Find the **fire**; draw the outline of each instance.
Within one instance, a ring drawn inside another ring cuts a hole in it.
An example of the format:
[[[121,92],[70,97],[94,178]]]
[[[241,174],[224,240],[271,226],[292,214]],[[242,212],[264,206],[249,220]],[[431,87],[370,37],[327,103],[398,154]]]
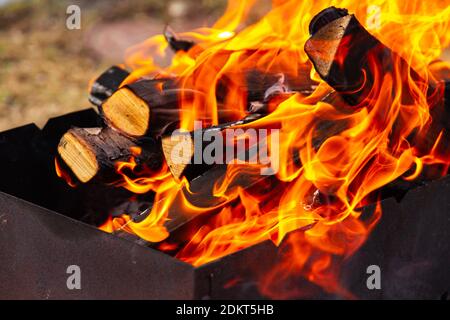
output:
[[[161,250],[177,250],[176,257],[197,267],[268,239],[283,248],[285,259],[262,280],[262,292],[269,296],[282,297],[302,295],[306,292],[278,290],[281,281],[301,276],[329,291],[352,297],[340,284],[337,277],[340,262],[353,253],[362,245],[381,216],[380,203],[370,218],[362,219],[360,207],[372,202],[376,190],[397,179],[413,180],[424,174],[438,176],[446,173],[450,161],[440,148],[443,132],[438,133],[432,146],[425,153],[412,143],[409,137],[416,132],[426,134],[431,118],[430,86],[438,82],[436,74],[450,66],[444,62],[434,63],[449,44],[450,6],[446,0],[433,2],[390,0],[299,1],[295,0],[273,0],[272,9],[255,24],[247,25],[248,14],[258,2],[253,0],[230,0],[225,14],[210,28],[203,28],[178,35],[192,40],[197,44],[187,52],[178,51],[169,66],[159,66],[155,58],[167,54],[167,43],[162,35],[155,36],[129,50],[125,64],[133,70],[125,84],[144,76],[177,76],[181,86],[203,93],[184,103],[181,125],[183,129],[192,130],[194,119],[212,119],[212,124],[218,124],[218,110],[235,110],[245,117],[247,92],[242,86],[244,73],[254,70],[269,74],[282,74],[289,79],[306,79],[314,84],[311,92],[290,94],[270,107],[271,113],[247,126],[280,126],[279,171],[275,178],[276,187],[261,192],[229,188],[242,172],[254,170],[256,165],[233,164],[228,166],[226,179],[215,184],[216,197],[228,199],[221,206],[219,212],[195,231],[186,245],[161,243]],[[373,89],[359,105],[353,108],[341,108],[323,100],[332,91],[312,67],[303,47],[310,36],[308,28],[313,17],[322,10],[333,5],[348,9],[369,32],[398,55],[389,74],[374,73]],[[183,195],[183,189],[189,187],[187,180],[175,181],[166,166],[159,171],[132,179],[128,173],[137,167],[134,159],[117,165],[118,172],[122,174],[124,187],[136,193],[155,192],[155,201],[150,213],[142,222],[135,222],[125,215],[108,222],[104,230],[124,229],[152,242],[161,242],[170,235],[164,226],[171,206],[179,199],[188,213],[207,213],[208,209],[195,206]],[[330,135],[324,135],[322,127],[330,123],[341,128]],[[219,85],[226,84],[226,94],[219,102],[217,98]],[[425,82],[417,82],[412,74],[413,69]],[[404,99],[406,89],[411,93],[409,99]],[[297,161],[293,160],[293,154],[299,155]],[[407,62],[407,69],[400,59]]]
[[[58,177],[61,178],[66,181],[66,182],[70,187],[74,188],[77,186],[72,180],[70,176],[62,169],[60,164],[57,158],[56,157],[54,161],[55,165],[55,171]]]

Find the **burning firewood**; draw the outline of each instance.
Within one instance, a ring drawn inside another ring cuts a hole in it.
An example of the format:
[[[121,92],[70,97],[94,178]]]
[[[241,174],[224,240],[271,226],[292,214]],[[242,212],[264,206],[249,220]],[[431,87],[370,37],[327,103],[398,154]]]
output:
[[[162,163],[161,153],[159,147],[156,142],[147,140],[145,147],[141,149],[136,141],[121,134],[110,128],[74,128],[65,133],[58,146],[58,154],[70,171],[80,182],[85,183],[93,180],[104,181],[108,181],[117,178],[115,167],[115,163],[119,161],[128,161],[132,155],[140,162],[145,163],[150,169],[156,169],[160,167]]]
[[[154,133],[159,133],[166,126],[177,121],[179,117],[178,96],[179,92],[173,90],[174,86],[172,79],[159,79],[157,80],[143,80],[127,85],[116,92],[107,100],[103,104],[100,109],[106,123],[122,132],[128,136],[137,137],[143,136],[151,130]]]
[[[102,103],[112,95],[119,87],[122,82],[129,76],[129,72],[117,66],[112,66],[103,73],[91,84],[89,100],[94,106],[100,107]]]
[[[170,104],[166,107],[161,101],[165,99],[165,94],[174,94],[171,98],[177,103],[177,94],[176,89],[170,89],[173,84],[172,80],[162,79],[160,80],[142,80],[122,88],[103,104],[101,111],[106,121],[113,128],[102,128],[87,129],[75,128],[68,131],[62,138],[58,149],[59,157],[65,165],[67,170],[73,174],[78,180],[84,183],[94,180],[100,181],[117,177],[114,168],[114,162],[128,160],[132,154],[131,150],[147,138],[143,137],[130,137],[132,128],[139,128],[147,135],[151,132],[156,135],[166,131],[166,135],[159,140],[147,139],[154,143],[142,145],[142,154],[137,157],[139,162],[154,161],[148,166],[155,167],[165,161],[174,177],[178,180],[184,177],[190,181],[210,169],[215,164],[199,163],[195,164],[193,160],[194,152],[194,132],[178,135],[169,135],[178,125],[180,109],[172,108]],[[347,121],[319,121],[313,140],[314,149],[318,149],[323,142],[330,136],[347,128]],[[216,126],[200,130],[202,136],[247,124],[262,117],[263,113],[254,113],[241,120],[229,122]],[[285,96],[286,90],[281,79],[266,90],[265,97],[270,98],[278,95]],[[324,97],[323,101],[338,106],[349,107],[337,93],[332,93]],[[175,147],[180,148],[191,151],[183,155],[185,159],[178,158],[173,153]],[[144,100],[149,101],[156,101],[151,105],[161,105],[161,108],[151,109]],[[210,143],[201,142],[200,151],[203,153]],[[157,88],[158,84],[167,85],[163,95]],[[250,151],[246,150],[243,154],[235,156],[248,159]],[[148,119],[151,112],[154,117],[153,122]],[[142,123],[142,113],[147,115]],[[233,112],[231,118],[236,117]],[[115,127],[121,128],[119,132]],[[224,147],[223,154],[227,152]],[[149,129],[154,124],[153,130]],[[298,162],[298,158],[292,162]]]
[[[141,79],[133,83],[128,84],[119,89],[120,85],[129,73],[121,68],[114,66],[103,73],[92,85],[90,100],[93,104],[98,106],[106,124],[131,137],[153,136],[159,136],[177,127],[181,116],[193,111],[189,104],[195,100],[197,111],[207,113],[206,93],[180,86],[179,79],[169,78]],[[238,120],[242,118],[241,112],[236,108],[230,110],[223,107],[227,96],[229,87],[237,88],[247,100],[247,108],[255,114],[255,105],[264,105],[266,114],[268,110],[268,101],[283,92],[299,92],[306,95],[312,92],[316,83],[309,79],[310,66],[302,65],[300,74],[296,77],[288,76],[281,73],[273,74],[265,73],[255,70],[247,70],[239,74],[231,73],[224,74],[217,82],[216,88],[217,114],[219,124]],[[212,122],[212,115],[200,116],[199,120]],[[203,111],[198,109],[199,104],[203,106]],[[187,104],[186,108],[182,108],[182,104]]]
[[[197,164],[194,158],[195,148],[197,147],[203,155],[204,150],[212,143],[201,141],[197,141],[196,136],[200,137],[211,136],[218,132],[223,136],[226,129],[231,129],[251,122],[261,117],[259,114],[253,114],[241,120],[212,127],[205,129],[201,129],[191,132],[181,133],[163,137],[161,143],[164,156],[172,174],[176,179],[180,179],[182,177],[186,177],[189,181],[208,170],[214,164],[202,162]],[[226,153],[226,146],[223,144],[221,150],[223,158]],[[201,143],[201,146],[196,146],[197,143]]]
[[[348,14],[347,10],[330,7],[317,14],[310,24],[310,38],[305,45],[305,50],[321,78],[332,87],[351,105],[355,107],[361,107],[370,106],[371,101],[376,101],[381,92],[383,83],[381,77],[391,74],[393,79],[393,87],[401,89],[401,103],[405,105],[413,105],[416,94],[408,83],[412,80],[416,86],[427,91],[427,102],[430,107],[431,122],[425,134],[412,134],[409,140],[425,154],[429,152],[441,131],[450,129],[450,123],[448,91],[448,83],[428,83],[402,58],[369,33],[359,22],[354,15]],[[394,130],[401,130],[402,125],[400,117]]]
[[[369,33],[359,22],[354,15],[348,14],[347,10],[331,7],[324,10],[314,17],[310,24],[310,38],[305,45],[305,50],[319,75],[340,94],[350,105],[361,106],[367,103],[369,93],[373,97],[377,97],[381,89],[381,82],[374,77],[392,73],[395,65],[401,78],[402,102],[409,103],[413,100],[411,90],[408,86],[408,76],[418,85],[429,86],[429,95],[434,94],[435,90],[439,90],[441,100],[443,100],[443,89],[441,84],[427,83],[409,65],[405,60]]]
[[[289,87],[286,82],[285,75],[280,73],[272,80],[273,84],[266,89],[261,97],[254,97],[251,101],[249,107],[249,113],[257,113],[268,114],[272,112],[271,105],[278,105],[283,100],[287,99],[292,93]],[[302,93],[305,94],[311,93],[304,87]]]
[[[217,84],[216,96],[218,101],[226,100],[227,91],[231,88],[237,88],[242,96],[246,98],[246,108],[249,112],[270,113],[267,107],[269,100],[276,97],[295,93],[299,93],[306,96],[311,94],[315,89],[318,83],[313,80],[309,77],[311,70],[310,65],[306,64],[298,65],[298,74],[294,75],[288,73],[278,72],[262,72],[258,70],[247,70],[240,72],[228,72],[222,75]],[[257,111],[255,110],[264,105],[264,110],[260,109]]]
[[[197,177],[218,163],[195,162],[195,152],[202,156],[208,148],[208,153],[213,149],[211,140],[215,141],[215,136],[219,131],[224,145],[218,148],[221,155],[214,154],[215,158],[221,160],[221,163],[226,163],[227,154],[229,146],[224,144],[231,143],[234,158],[228,160],[236,159],[242,162],[252,162],[269,166],[268,159],[260,159],[261,148],[265,148],[267,141],[261,139],[258,132],[256,140],[252,142],[250,137],[246,136],[245,129],[243,134],[240,138],[245,139],[245,148],[234,153],[237,145],[236,141],[229,141],[226,134],[227,130],[239,128],[239,126],[250,124],[254,121],[259,119],[264,115],[255,113],[246,117],[242,120],[191,132],[181,133],[163,137],[161,142],[165,160],[173,176],[178,180],[184,177],[189,181]],[[348,128],[348,121],[344,119],[332,121],[318,119],[312,138],[312,142],[313,148],[317,151],[323,143],[330,137],[339,133]],[[265,136],[268,141],[270,139],[271,129],[282,129],[280,124],[272,123],[270,127],[264,126],[260,128],[256,125],[251,124],[250,128],[255,130],[262,129],[266,131]],[[299,156],[295,151],[289,162],[301,166]],[[335,95],[330,95],[323,99],[324,103],[335,99]],[[201,137],[209,137],[203,141]],[[196,145],[200,142],[200,146]]]
[[[152,80],[141,80],[127,85],[116,92],[107,100],[101,105],[101,113],[107,124],[115,128],[125,134],[132,137],[155,136],[160,136],[167,132],[176,128],[180,121],[181,113],[185,115],[190,111],[182,109],[180,101],[188,102],[193,100],[194,96],[201,99],[203,98],[203,93],[189,89],[178,89],[175,79],[154,79]],[[232,110],[226,110],[218,109],[218,115],[221,122],[233,120],[239,117],[239,112]]]
[[[319,75],[348,101],[351,105],[358,106],[364,103],[369,94],[377,97],[381,89],[381,81],[376,81],[375,77],[384,75],[393,72],[392,67],[397,64],[401,78],[404,89],[403,100],[412,101],[408,95],[407,80],[410,70],[412,79],[418,83],[423,81],[416,72],[412,70],[405,60],[401,58],[368,32],[359,22],[354,15],[348,14],[347,10],[331,7],[324,10],[314,17],[310,24],[310,38],[305,45],[305,50]]]
[[[170,26],[167,26],[164,31],[164,36],[170,47],[174,52],[183,51],[189,51],[195,44],[194,42],[186,40],[180,39],[172,29]]]

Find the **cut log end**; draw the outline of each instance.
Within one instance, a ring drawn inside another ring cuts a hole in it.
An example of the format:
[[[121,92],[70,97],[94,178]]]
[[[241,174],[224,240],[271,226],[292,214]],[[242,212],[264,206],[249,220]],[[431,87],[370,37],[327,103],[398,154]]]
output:
[[[120,67],[116,66],[112,66],[99,76],[92,84],[90,91],[89,101],[96,106],[100,107],[104,101],[110,97],[120,86],[121,83],[129,76],[129,72]]]
[[[305,42],[305,51],[309,57],[318,73],[321,77],[326,79],[331,71],[332,67],[336,60],[335,57],[341,45],[341,42],[353,18],[351,14],[331,21],[325,28],[322,28],[314,32],[313,36]]]
[[[128,88],[122,88],[112,95],[102,106],[102,111],[105,117],[111,126],[130,136],[137,136],[135,137],[143,136],[147,131],[150,118],[150,112],[149,107],[146,102],[137,96]]]
[[[194,144],[190,133],[185,133],[187,134],[179,133],[181,134],[173,135],[162,138],[161,143],[164,156],[167,164],[174,178],[178,180],[183,176],[186,169],[191,161],[194,154]]]
[[[85,183],[91,180],[96,175],[99,170],[99,164],[98,164],[95,152],[84,137],[87,135],[81,133],[80,129],[72,129],[63,136],[58,146],[58,152],[60,156],[70,169],[81,182]]]
[[[159,144],[155,140],[149,139],[139,142],[122,134],[111,128],[72,128],[61,139],[57,151],[66,168],[71,171],[69,173],[83,183],[95,181],[105,183],[117,181],[120,177],[116,169],[117,162],[128,162],[132,156],[139,165],[143,165],[151,170],[156,170],[160,168],[163,160]],[[139,148],[139,152],[136,152],[136,148]]]
[[[161,145],[165,160],[173,176],[176,180],[180,180],[183,177],[190,181],[198,177],[211,168],[215,163],[208,163],[200,158],[200,162],[196,162],[196,152],[203,153],[209,142],[194,142],[195,136],[200,131],[193,131],[191,132],[174,132],[171,136],[166,136],[161,139]],[[226,123],[205,129],[201,129],[201,136],[208,135],[208,132],[212,132],[224,134],[224,130],[243,125],[259,119],[262,116],[259,114],[253,114],[241,120]],[[222,150],[222,156],[226,153],[225,149]],[[228,146],[222,146],[226,148]]]

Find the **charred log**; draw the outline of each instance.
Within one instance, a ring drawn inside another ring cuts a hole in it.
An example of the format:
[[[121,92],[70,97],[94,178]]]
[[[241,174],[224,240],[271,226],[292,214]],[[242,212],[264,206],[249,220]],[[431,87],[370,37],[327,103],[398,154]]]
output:
[[[92,181],[112,181],[117,178],[117,175],[115,166],[118,161],[129,161],[132,156],[136,159],[137,163],[141,163],[154,170],[158,169],[162,164],[161,152],[159,146],[155,141],[147,140],[144,142],[138,142],[117,132],[110,128],[73,128],[62,137],[58,146],[58,156],[70,171],[80,182],[85,183]]]
[[[444,139],[449,140],[447,132],[450,127],[450,118],[448,112],[448,85],[441,83],[428,83],[415,72],[404,59],[390,49],[369,33],[359,22],[354,15],[349,15],[346,10],[333,7],[321,11],[312,21],[310,25],[311,38],[305,43],[305,50],[319,75],[342,96],[346,102],[355,107],[371,107],[371,103],[380,95],[383,84],[382,76],[392,75],[393,86],[401,88],[401,103],[405,105],[413,105],[415,93],[408,83],[412,80],[418,88],[422,88],[427,91],[427,101],[430,108],[431,119],[426,130],[411,133],[408,139],[414,145],[424,154],[429,153],[440,133],[444,131]],[[395,141],[404,126],[400,117],[395,124],[391,141]]]
[[[354,15],[350,15],[346,10],[331,7],[320,12],[312,21],[310,25],[311,38],[305,43],[305,50],[319,75],[352,105],[359,106],[367,99],[369,94],[375,97],[380,93],[382,81],[376,81],[375,77],[393,73],[396,65],[402,78],[400,79],[403,89],[402,100],[407,103],[412,101],[411,92],[408,86],[408,74],[417,83],[426,84],[415,71],[411,69],[407,62],[370,34],[359,22]]]
[[[102,105],[101,110],[102,115],[108,125],[131,137],[140,137],[147,136],[156,137],[161,136],[176,129],[179,125],[182,115],[186,116],[188,112],[193,112],[193,111],[182,109],[181,101],[186,102],[193,101],[194,97],[199,100],[205,97],[202,93],[191,89],[178,89],[175,79],[155,79],[153,80],[141,80],[123,87],[114,94]],[[239,116],[238,111],[218,109],[219,122],[229,121]]]
[[[184,177],[189,181],[197,177],[212,167],[215,163],[208,163],[201,159],[196,159],[196,154],[201,156],[205,151],[216,140],[218,135],[221,140],[219,154],[214,155],[215,159],[220,158],[219,163],[225,163],[225,157],[227,150],[225,135],[227,129],[232,129],[249,123],[261,117],[261,114],[255,114],[238,121],[223,124],[205,129],[198,129],[191,132],[179,132],[162,138],[162,149],[167,163],[173,176],[178,180]],[[246,145],[247,149],[245,153],[241,155],[237,154],[238,157],[248,159],[251,146]]]
[[[117,66],[112,66],[98,77],[93,83],[90,89],[90,93],[89,100],[94,106],[100,107],[104,101],[110,97],[119,87],[122,82],[129,76],[129,72]]]
[[[184,40],[179,38],[173,30],[168,26],[167,26],[164,31],[164,36],[171,49],[175,52],[182,51],[188,52],[195,44],[193,41]]]

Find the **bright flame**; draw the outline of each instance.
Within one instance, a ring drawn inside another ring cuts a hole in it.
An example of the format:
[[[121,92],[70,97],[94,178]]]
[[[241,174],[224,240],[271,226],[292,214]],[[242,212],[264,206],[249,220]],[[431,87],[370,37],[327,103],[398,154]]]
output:
[[[280,125],[280,170],[276,177],[276,188],[262,188],[264,192],[228,188],[243,171],[251,171],[252,165],[229,165],[227,178],[216,185],[215,195],[228,199],[219,212],[192,234],[188,243],[178,250],[177,257],[196,266],[204,264],[268,239],[284,248],[285,258],[263,281],[262,292],[269,296],[284,297],[303,293],[278,290],[277,284],[289,278],[300,276],[330,291],[351,297],[339,284],[337,278],[339,261],[355,252],[364,242],[380,217],[382,208],[379,204],[370,219],[361,219],[361,207],[372,201],[373,192],[398,178],[409,180],[416,179],[428,168],[439,166],[439,175],[447,172],[449,161],[440,151],[441,132],[430,150],[425,153],[413,146],[407,138],[414,132],[426,132],[430,121],[429,83],[437,82],[435,74],[450,66],[443,62],[433,64],[432,74],[429,67],[449,44],[450,7],[448,1],[361,0],[325,1],[274,0],[270,11],[254,25],[246,25],[247,15],[257,1],[230,0],[226,13],[211,29],[203,28],[178,35],[195,40],[196,45],[187,52],[177,52],[168,67],[161,67],[154,59],[165,55],[167,46],[163,36],[158,35],[129,50],[126,63],[133,71],[126,83],[144,76],[177,76],[180,80],[180,86],[196,90],[203,95],[183,103],[182,109],[192,111],[182,115],[181,127],[192,131],[194,119],[211,118],[216,125],[220,108],[236,110],[245,116],[247,92],[243,86],[245,73],[254,70],[269,74],[283,73],[288,79],[306,79],[311,83],[318,82],[310,94],[293,94],[273,106],[272,113],[250,125]],[[348,9],[374,36],[404,59],[427,83],[417,84],[399,61],[394,61],[393,71],[388,74],[374,74],[374,81],[378,91],[367,96],[364,107],[350,110],[336,107],[320,100],[331,92],[329,86],[321,80],[313,69],[303,48],[309,37],[308,27],[311,20],[320,10],[333,5]],[[179,197],[187,212],[205,213],[207,209],[194,207],[181,193],[187,182],[175,182],[166,166],[158,173],[132,179],[123,170],[134,170],[136,164],[133,159],[117,165],[124,178],[124,187],[136,193],[156,192],[155,203],[146,219],[138,223],[124,216],[107,225],[132,232],[149,241],[160,242],[170,235],[164,226],[170,208]],[[328,124],[344,126],[327,137],[321,126]],[[412,93],[411,100],[406,102],[401,98],[406,86]],[[219,101],[219,85],[225,85],[226,91]],[[161,244],[165,250],[175,250],[177,245]],[[301,167],[291,159],[294,153],[299,155]],[[320,148],[314,145],[317,139],[321,140]]]

